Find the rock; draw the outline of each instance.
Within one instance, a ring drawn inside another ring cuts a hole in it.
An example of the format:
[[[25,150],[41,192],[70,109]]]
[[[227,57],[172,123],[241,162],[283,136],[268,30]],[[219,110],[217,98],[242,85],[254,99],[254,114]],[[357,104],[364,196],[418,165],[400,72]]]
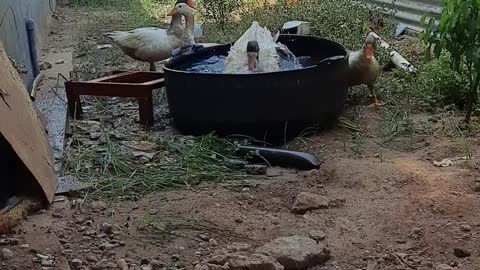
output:
[[[265,175],[267,171],[267,166],[265,165],[256,165],[248,164],[250,165],[245,165],[245,169],[248,174],[255,175]]]
[[[439,264],[441,265],[437,265],[435,269],[436,270],[454,270],[454,268],[446,264]]]
[[[56,61],[55,60],[55,64],[63,64],[65,61],[66,60],[60,59]]]
[[[252,256],[246,257],[239,255],[235,256],[227,260],[228,270],[242,270],[246,269],[253,270],[284,270],[284,268],[275,258],[261,254],[253,254]]]
[[[461,224],[461,230],[465,232],[469,232],[473,229],[472,228],[471,226],[467,224],[463,224],[462,226]]]
[[[30,247],[30,245],[28,244],[22,244],[20,247],[24,249],[29,249]]]
[[[96,210],[104,210],[108,207],[106,203],[102,201],[95,201],[91,203],[91,207]]]
[[[294,202],[291,210],[293,213],[300,214],[304,214],[308,211],[319,209],[327,209],[329,206],[329,202],[327,198],[323,196],[316,194],[307,192],[303,192],[298,195],[297,196],[295,202]]]
[[[455,256],[459,258],[465,258],[471,256],[471,252],[470,252],[467,250],[460,248],[454,248],[454,252],[453,250]]]
[[[172,260],[177,261],[179,261],[181,258],[181,256],[177,254],[174,254],[171,256]]]
[[[97,45],[97,50],[108,49],[108,48],[112,48],[112,45],[110,44],[100,44],[102,45]]]
[[[343,207],[345,205],[346,199],[344,198],[339,198],[331,200],[329,202],[329,207],[332,208],[336,208]]]
[[[155,152],[151,153],[140,151],[132,151],[132,155],[136,158],[145,158],[145,159],[147,162],[154,158],[156,154]]]
[[[234,253],[241,252],[243,252],[250,251],[252,247],[251,246],[251,245],[244,243],[234,243],[232,244],[227,246],[227,250]]]
[[[87,261],[91,263],[95,263],[99,261],[98,260],[94,255],[88,255],[86,258]]]
[[[285,270],[296,269],[300,270],[305,269],[322,264],[324,262],[330,258],[330,251],[323,244],[319,243],[312,239],[307,237],[295,235],[290,237],[280,237],[265,245],[257,249],[256,252],[262,254],[275,258],[279,263],[285,267]]]
[[[150,264],[146,264],[148,265],[141,265],[141,270],[152,270],[152,268]],[[136,270],[139,268],[134,269]]]
[[[78,269],[82,266],[83,262],[79,259],[73,259],[70,264],[71,265],[73,269]]]
[[[151,261],[150,261],[149,265],[150,265],[152,270],[159,270],[165,267],[166,265],[167,264],[163,262],[158,260],[153,260]]]
[[[276,167],[268,167],[266,170],[266,176],[269,177],[276,177],[281,176],[283,175],[282,168]]]
[[[40,260],[49,260],[49,257],[45,255],[39,254],[40,253],[36,254],[36,257]]]
[[[14,255],[12,250],[5,248],[4,248],[2,250],[2,257],[4,260],[8,260],[12,259]]]
[[[239,217],[237,217],[236,219],[235,217],[235,222],[239,224],[243,223],[243,218]]]
[[[113,244],[108,242],[103,242],[103,243],[99,245],[99,249],[102,250],[111,250],[117,247],[118,246],[117,244]]]
[[[475,192],[480,192],[480,182],[475,182],[472,187],[472,190]]]
[[[412,233],[417,235],[421,235],[422,233],[422,229],[418,227],[414,227],[412,230]]]
[[[52,215],[53,218],[63,218],[63,215],[62,214],[57,212],[53,212]]]
[[[0,246],[14,245],[18,245],[19,244],[19,240],[15,238],[9,238],[5,239],[0,239]]]
[[[130,269],[128,267],[127,261],[126,263],[125,259],[119,259],[117,262],[117,269],[120,270],[126,270]]]
[[[101,231],[105,233],[111,235],[109,234],[113,234],[113,226],[111,224],[104,222],[106,223],[102,223],[100,227],[100,231]]]
[[[42,266],[47,267],[53,267],[55,264],[53,260],[42,260],[41,263]]]
[[[322,231],[318,230],[311,230],[309,233],[309,237],[314,240],[319,241],[321,241],[325,239],[326,238],[326,234]]]
[[[18,245],[20,241],[18,239],[14,238],[10,238],[8,239],[10,243],[10,245],[14,246],[12,245]]]
[[[204,234],[200,234],[199,233],[198,238],[204,241],[209,241],[210,239],[210,237],[208,235]]]
[[[52,68],[52,64],[46,61],[39,65],[40,70],[47,70],[51,68]]]

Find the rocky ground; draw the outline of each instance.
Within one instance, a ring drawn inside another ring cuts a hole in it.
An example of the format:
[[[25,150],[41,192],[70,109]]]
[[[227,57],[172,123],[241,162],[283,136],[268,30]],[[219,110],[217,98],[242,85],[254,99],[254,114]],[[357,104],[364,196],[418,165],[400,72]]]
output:
[[[30,217],[10,235],[0,237],[0,269],[200,269],[252,269],[393,270],[415,269],[419,270],[480,269],[479,237],[480,229],[480,174],[472,157],[477,157],[480,147],[478,140],[453,135],[449,123],[450,115],[416,115],[412,118],[417,129],[414,135],[399,137],[394,146],[379,143],[374,131],[381,128],[383,113],[359,109],[359,124],[363,131],[355,136],[339,128],[296,141],[291,148],[315,153],[323,162],[319,170],[303,172],[270,167],[262,175],[168,191],[148,193],[130,200],[87,194],[60,197],[50,208]],[[134,103],[110,98],[98,106],[91,100],[87,100],[87,119],[74,125],[103,125],[106,131],[78,128],[71,132],[67,149],[78,149],[72,142],[81,141],[83,146],[105,149],[106,141],[101,138],[106,132],[115,140],[126,143],[144,141],[170,133],[168,115],[160,100],[156,105],[156,117],[159,121],[152,131],[147,132],[137,127]],[[64,25],[82,25],[82,14],[75,17],[71,6],[60,7],[45,54],[71,47],[72,30]],[[77,50],[73,68],[90,65]],[[91,37],[86,42],[96,49],[104,43]],[[138,154],[139,162],[152,162],[153,156]],[[153,147],[156,156],[169,155]],[[123,68],[134,68],[136,62],[130,62]]]

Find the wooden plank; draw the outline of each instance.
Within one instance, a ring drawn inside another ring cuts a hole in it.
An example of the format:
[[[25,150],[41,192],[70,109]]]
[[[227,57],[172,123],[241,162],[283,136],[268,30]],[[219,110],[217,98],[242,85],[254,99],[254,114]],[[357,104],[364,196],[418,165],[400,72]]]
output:
[[[48,142],[47,136],[36,110],[22,81],[6,55],[3,45],[0,42],[0,90],[0,128],[0,132],[10,144],[18,156],[29,170],[33,177],[32,181],[37,181],[41,187],[48,202],[52,202],[58,179],[55,173],[52,150]],[[15,179],[1,177],[3,181],[15,181]]]

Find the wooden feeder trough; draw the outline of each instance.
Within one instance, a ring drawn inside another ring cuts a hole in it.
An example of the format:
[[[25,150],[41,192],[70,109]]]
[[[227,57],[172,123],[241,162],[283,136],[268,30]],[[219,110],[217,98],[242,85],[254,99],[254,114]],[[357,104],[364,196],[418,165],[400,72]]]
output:
[[[80,97],[85,95],[96,96],[123,97],[129,97],[138,99],[139,109],[139,121],[141,125],[148,126],[152,126],[154,121],[153,108],[153,101],[152,94],[153,90],[164,86],[164,74],[159,72],[129,71],[118,71],[116,74],[88,81],[69,81],[65,83],[65,86],[70,116],[76,118],[80,118],[83,114]]]

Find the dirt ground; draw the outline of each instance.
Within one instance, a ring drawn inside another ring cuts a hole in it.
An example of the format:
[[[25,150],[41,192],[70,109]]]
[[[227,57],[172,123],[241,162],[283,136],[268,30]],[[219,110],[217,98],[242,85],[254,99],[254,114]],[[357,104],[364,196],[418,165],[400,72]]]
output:
[[[324,241],[333,256],[323,265],[313,268],[328,270],[403,270],[408,269],[431,270],[444,263],[457,269],[468,270],[480,270],[480,182],[480,174],[471,160],[455,159],[466,155],[464,140],[446,134],[442,116],[417,115],[412,119],[426,131],[407,142],[413,145],[407,149],[381,147],[369,133],[379,127],[382,114],[364,109],[359,115],[368,128],[361,142],[361,151],[357,149],[358,142],[345,141],[343,131],[336,129],[308,138],[308,143],[299,143],[296,148],[316,154],[324,162],[319,170],[304,172],[278,169],[269,177],[252,177],[245,180],[203,185],[186,190],[152,193],[135,201],[115,200],[70,197],[63,201],[54,203],[50,209],[32,216],[11,235],[0,238],[0,248],[9,248],[13,253],[13,258],[0,261],[0,269],[117,269],[117,261],[123,258],[132,269],[140,269],[153,260],[162,262],[160,269],[190,269],[209,256],[224,253],[243,243],[246,253],[278,237],[297,235],[308,236],[311,230],[323,231],[326,237]],[[72,47],[72,29],[66,25],[78,24],[79,16],[72,16],[72,7],[60,7],[45,54]],[[303,190],[328,197],[330,208],[310,211],[302,215],[292,213],[291,208],[296,196]],[[479,141],[472,141],[467,148],[470,154],[475,157],[480,150]],[[446,167],[435,167],[433,163],[445,158],[453,159],[453,165]],[[126,119],[126,125],[132,125],[133,120]],[[156,128],[163,131],[168,123]],[[136,130],[134,135],[143,134],[141,130]],[[157,112],[156,118],[162,117],[162,112]]]

